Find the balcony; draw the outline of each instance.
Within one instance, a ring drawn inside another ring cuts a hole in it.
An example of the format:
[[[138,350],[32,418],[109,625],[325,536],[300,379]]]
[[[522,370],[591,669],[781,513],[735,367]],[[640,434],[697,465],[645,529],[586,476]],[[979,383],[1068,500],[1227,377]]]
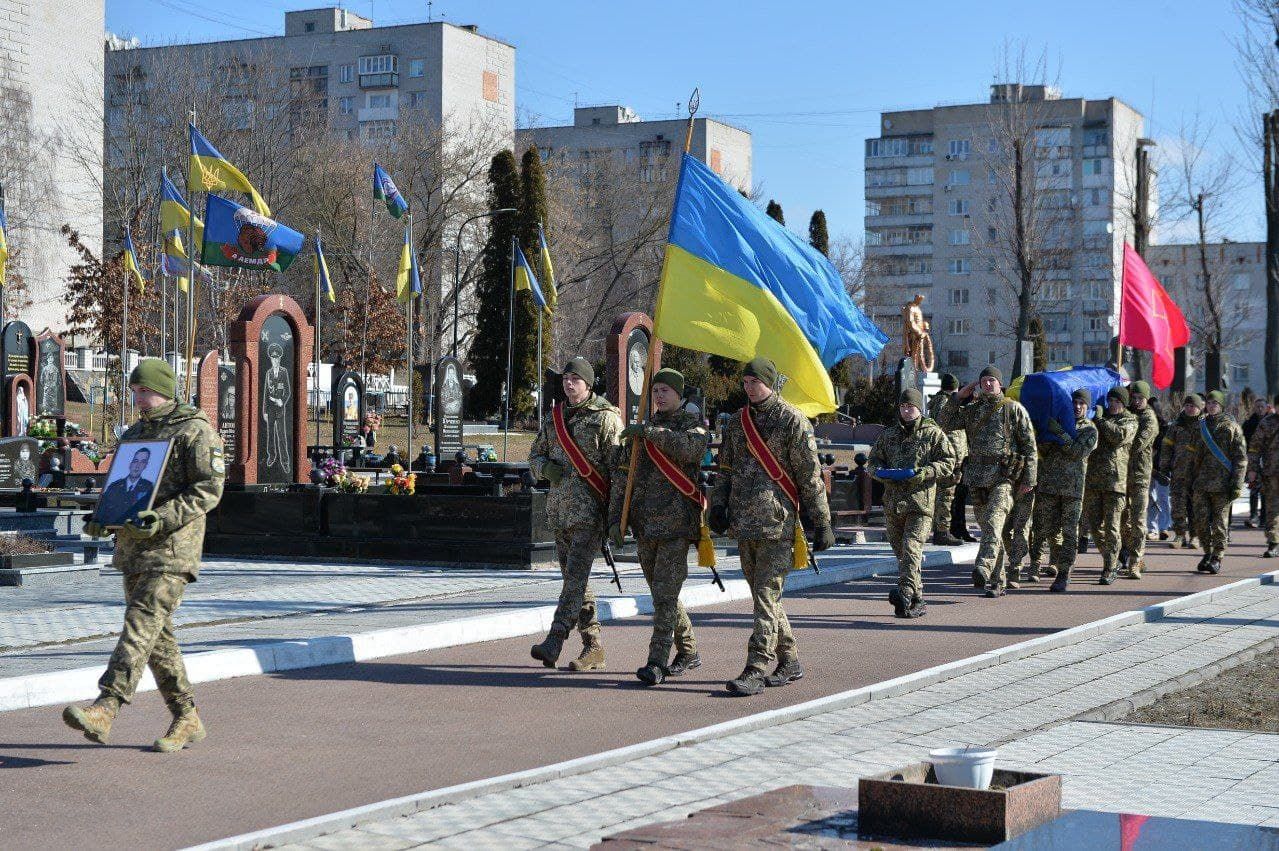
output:
[[[871,199],[913,196],[932,196],[934,187],[933,183],[920,185],[874,186],[867,185],[865,188],[866,198]]]
[[[901,244],[865,245],[868,256],[902,255],[916,256],[923,255],[932,256],[934,246],[930,243],[919,243],[915,244]]]
[[[903,213],[872,216],[866,216],[864,222],[866,228],[879,228],[909,226],[926,224],[930,224],[933,218],[933,212],[907,214]]]
[[[393,121],[398,120],[398,106],[391,106],[387,107],[370,107],[362,108],[357,111],[357,120],[361,123],[372,121]]]
[[[376,74],[363,74],[359,75],[359,88],[364,89],[370,89],[391,88],[398,87],[399,73],[378,73]]]
[[[1083,331],[1083,342],[1085,345],[1090,344],[1109,344],[1113,336],[1110,330],[1104,331]]]

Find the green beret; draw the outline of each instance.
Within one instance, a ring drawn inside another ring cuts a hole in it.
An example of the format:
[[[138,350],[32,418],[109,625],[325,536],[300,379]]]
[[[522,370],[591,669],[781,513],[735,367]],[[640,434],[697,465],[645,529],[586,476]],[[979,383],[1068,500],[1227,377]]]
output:
[[[776,388],[778,373],[777,369],[773,361],[767,357],[759,356],[747,363],[743,370],[743,376],[750,376],[754,377],[772,389]]]
[[[176,388],[177,382],[174,370],[166,361],[155,358],[145,358],[139,362],[132,372],[129,379],[129,385],[147,388],[169,399],[175,398],[177,394]]]
[[[571,373],[576,375],[586,382],[589,388],[594,385],[595,378],[593,368],[588,360],[580,356],[571,359],[566,365],[563,370],[564,375]]]
[[[662,383],[674,390],[679,396],[683,397],[684,393],[685,380],[683,375],[678,371],[669,367],[664,367],[657,372],[653,377],[652,384]]]

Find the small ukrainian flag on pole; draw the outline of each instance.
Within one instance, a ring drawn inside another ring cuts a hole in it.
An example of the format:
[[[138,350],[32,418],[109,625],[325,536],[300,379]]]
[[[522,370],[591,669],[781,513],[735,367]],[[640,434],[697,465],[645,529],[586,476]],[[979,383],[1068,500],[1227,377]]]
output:
[[[515,289],[528,291],[537,305],[549,315],[552,311],[533,271],[517,240],[512,257],[514,268],[514,275]]]

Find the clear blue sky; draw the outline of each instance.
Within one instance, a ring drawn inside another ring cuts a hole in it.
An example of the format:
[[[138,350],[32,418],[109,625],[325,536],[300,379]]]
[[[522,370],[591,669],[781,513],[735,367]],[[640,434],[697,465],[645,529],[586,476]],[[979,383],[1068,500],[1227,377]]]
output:
[[[1246,103],[1230,40],[1240,28],[1228,0],[1078,0],[1069,4],[1009,0],[957,3],[928,0],[900,3],[825,0],[791,3],[713,0],[671,4],[570,0],[539,2],[437,0],[432,7],[436,19],[479,24],[480,30],[517,46],[517,118],[522,124],[569,123],[574,103],[626,103],[646,118],[670,117],[696,84],[701,88],[702,112],[743,126],[754,134],[754,178],[764,195],[782,203],[790,227],[802,232],[813,209],[825,209],[833,236],[862,234],[863,139],[876,135],[880,110],[984,101],[1003,44],[1025,41],[1034,52],[1046,50],[1064,96],[1119,97],[1147,115],[1147,136],[1174,138],[1183,119],[1200,111],[1204,123],[1215,125],[1213,145],[1238,150],[1234,126]],[[324,0],[107,0],[108,30],[150,44],[282,34],[284,10],[320,7]],[[426,0],[364,0],[346,6],[382,25],[426,20]],[[1252,180],[1237,196],[1232,239],[1259,239],[1263,234],[1260,190]]]

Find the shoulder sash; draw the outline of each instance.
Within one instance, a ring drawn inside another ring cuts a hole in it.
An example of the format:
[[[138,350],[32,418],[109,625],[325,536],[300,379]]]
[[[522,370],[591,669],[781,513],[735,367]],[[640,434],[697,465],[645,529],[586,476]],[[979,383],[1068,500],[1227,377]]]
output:
[[[578,476],[585,481],[599,499],[608,500],[608,483],[600,472],[594,467],[573,438],[566,425],[562,405],[556,403],[552,408],[552,418],[557,438]]]
[[[778,485],[795,505],[799,506],[799,493],[794,481],[783,468],[758,431],[749,413],[749,404],[741,408],[741,422],[747,446],[752,455],[774,483]]]
[[[1216,442],[1207,423],[1206,419],[1200,419],[1200,436],[1209,450],[1220,464],[1225,468],[1228,473],[1233,473],[1233,465]]]
[[[654,465],[678,492],[703,510],[706,508],[706,499],[700,488],[650,440],[645,439],[643,443],[647,456]]]

